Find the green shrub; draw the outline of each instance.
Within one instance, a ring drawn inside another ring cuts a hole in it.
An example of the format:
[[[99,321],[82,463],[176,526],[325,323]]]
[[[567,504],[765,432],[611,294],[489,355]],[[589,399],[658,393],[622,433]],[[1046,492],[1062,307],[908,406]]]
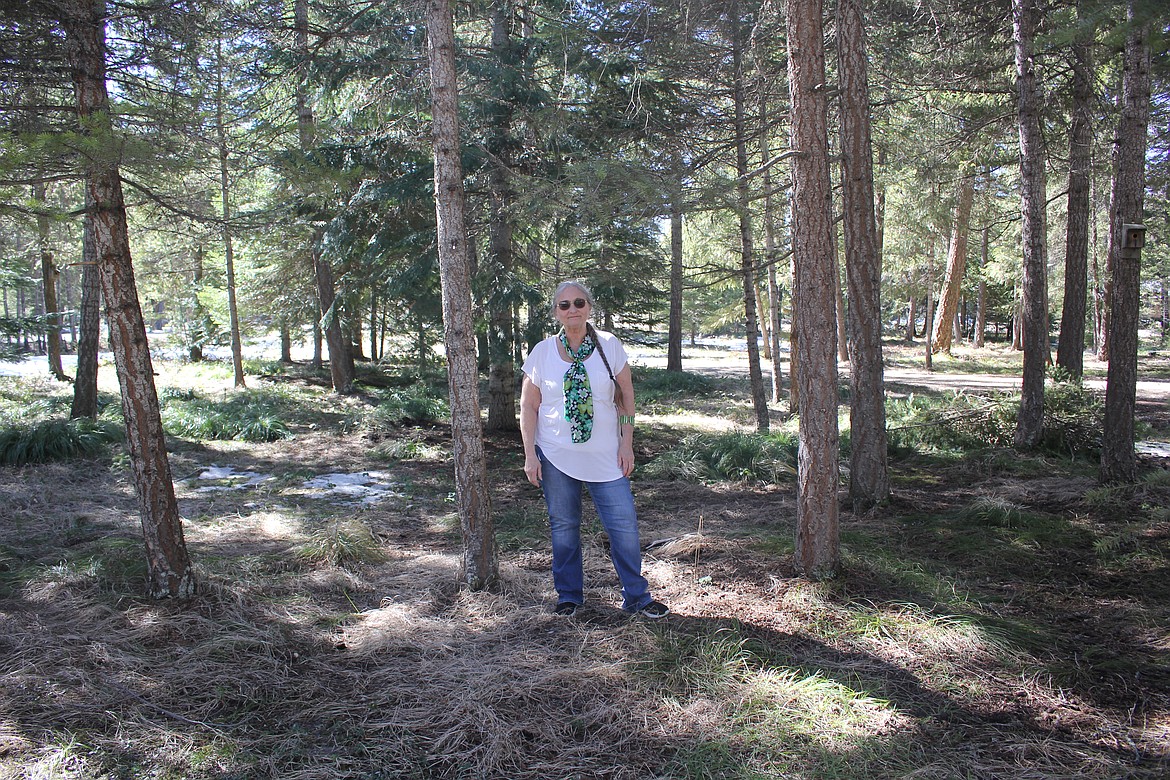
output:
[[[165,404],[162,413],[164,426],[171,434],[202,440],[238,440],[254,442],[276,441],[293,435],[284,420],[287,415],[286,400],[279,394],[269,390],[259,391],[248,390],[234,395],[223,401],[211,401],[186,390],[164,393]]]
[[[40,463],[92,456],[103,450],[107,444],[122,440],[123,432],[119,426],[103,420],[94,421],[87,418],[77,419],[53,419],[16,423],[0,430],[0,464],[16,466],[35,463]]]
[[[379,402],[370,416],[370,425],[375,429],[408,425],[426,425],[435,423],[449,418],[450,412],[447,400],[425,383],[416,383],[407,387],[381,391],[378,396]]]
[[[1097,394],[1080,384],[1072,382],[1055,382],[1046,388],[1044,400],[1044,425],[1040,447],[1044,451],[1052,454],[1095,458],[1099,456],[1102,443],[1104,404]]]
[[[956,392],[938,399],[912,395],[906,399],[895,399],[887,403],[887,427],[891,446],[930,451],[973,451],[1013,446],[1020,400],[1018,395],[1004,393],[984,395]],[[1091,391],[1074,383],[1053,383],[1045,391],[1043,434],[1037,448],[1040,453],[1072,457],[1095,457],[1100,451],[1103,408],[1100,399]]]
[[[664,453],[645,467],[645,473],[649,476],[671,479],[752,481],[768,483],[780,483],[795,474],[797,442],[792,434],[783,433],[766,435],[736,431],[715,434],[696,434],[688,436],[675,448]]]
[[[717,394],[720,390],[719,380],[706,375],[690,372],[641,367],[633,367],[633,379],[637,394],[641,397],[656,398],[660,399],[667,396],[688,397],[703,397]]]

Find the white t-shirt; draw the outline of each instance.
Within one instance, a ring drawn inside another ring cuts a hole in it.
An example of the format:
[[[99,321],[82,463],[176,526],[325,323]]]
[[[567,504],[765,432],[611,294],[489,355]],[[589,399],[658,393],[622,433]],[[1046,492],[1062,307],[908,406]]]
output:
[[[620,434],[617,409],[614,403],[614,385],[597,350],[604,349],[615,377],[627,363],[627,355],[621,342],[614,334],[594,329],[599,345],[584,362],[594,402],[594,423],[590,440],[582,443],[573,443],[569,423],[564,412],[564,376],[572,364],[562,358],[557,347],[557,336],[551,336],[540,342],[530,353],[522,368],[523,372],[541,393],[541,402],[538,414],[535,443],[558,470],[576,479],[589,482],[605,482],[620,479],[623,475],[617,457]]]

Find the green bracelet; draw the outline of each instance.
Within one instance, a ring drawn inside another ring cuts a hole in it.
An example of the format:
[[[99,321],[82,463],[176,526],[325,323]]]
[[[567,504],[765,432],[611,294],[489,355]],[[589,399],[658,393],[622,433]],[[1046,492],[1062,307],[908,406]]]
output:
[[[618,419],[619,421],[619,425],[624,425],[628,424],[633,426],[635,422],[635,415],[619,415]]]

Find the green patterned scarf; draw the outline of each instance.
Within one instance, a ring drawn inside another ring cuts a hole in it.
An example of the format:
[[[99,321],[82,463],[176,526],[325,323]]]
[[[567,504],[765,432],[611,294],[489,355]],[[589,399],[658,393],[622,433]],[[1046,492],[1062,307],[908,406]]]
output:
[[[558,337],[572,360],[572,364],[564,376],[565,413],[570,423],[571,438],[574,443],[584,443],[590,439],[593,427],[594,405],[589,379],[584,362],[593,352],[596,345],[591,335],[587,334],[576,352],[570,347],[566,332],[562,330]]]

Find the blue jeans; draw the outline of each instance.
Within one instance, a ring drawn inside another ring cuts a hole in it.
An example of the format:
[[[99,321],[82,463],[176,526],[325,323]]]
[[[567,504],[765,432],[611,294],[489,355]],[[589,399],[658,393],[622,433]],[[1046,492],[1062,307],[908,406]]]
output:
[[[582,485],[587,486],[595,507],[609,538],[611,559],[622,585],[623,609],[636,612],[652,600],[647,581],[641,574],[641,552],[636,512],[628,478],[605,482],[587,482],[570,477],[557,469],[537,448],[541,463],[542,487],[549,514],[553,556],[552,571],[559,602],[584,603],[584,577],[580,531],[582,511]]]

